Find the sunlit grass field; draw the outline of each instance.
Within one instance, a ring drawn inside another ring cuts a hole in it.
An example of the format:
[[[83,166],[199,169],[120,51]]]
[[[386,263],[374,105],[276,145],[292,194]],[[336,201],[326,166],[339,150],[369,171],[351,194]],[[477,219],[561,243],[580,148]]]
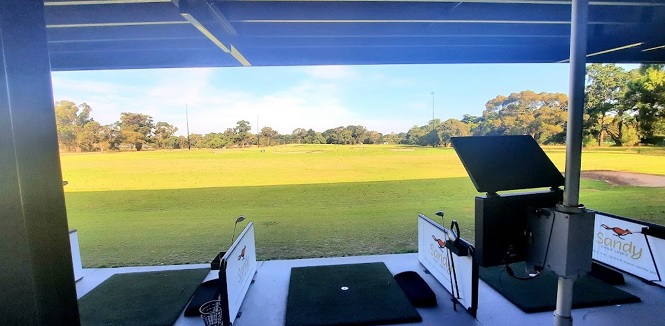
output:
[[[257,149],[193,150],[74,154],[61,154],[63,178],[69,182],[65,189],[70,228],[78,229],[83,262],[87,267],[196,263],[207,262],[220,250],[225,250],[230,245],[234,219],[240,214],[255,223],[258,259],[339,256],[416,251],[416,217],[419,212],[435,218],[434,211],[445,210],[447,224],[453,219],[459,220],[463,237],[473,240],[473,197],[478,195],[453,149],[379,145],[353,146],[318,145],[290,145]],[[650,188],[614,186],[601,182],[582,180],[581,202],[590,208],[643,220],[665,224],[665,188]],[[583,169],[629,171],[665,175],[665,156],[656,149],[608,149],[596,148],[583,152]],[[565,154],[563,146],[545,149],[560,170],[564,168]]]

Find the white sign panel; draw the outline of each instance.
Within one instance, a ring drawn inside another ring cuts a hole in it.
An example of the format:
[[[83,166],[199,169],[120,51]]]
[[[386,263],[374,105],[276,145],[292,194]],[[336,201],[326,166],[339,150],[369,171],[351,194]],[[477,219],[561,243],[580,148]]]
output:
[[[254,275],[257,269],[255,239],[253,223],[250,222],[236,240],[229,250],[224,256],[226,281],[227,285],[228,305],[231,323],[233,323],[238,313],[243,300],[248,290]]]
[[[656,237],[651,236],[647,236],[651,250],[652,250],[653,258],[658,269],[662,274],[665,270],[665,239],[661,239]],[[658,282],[654,282],[661,286],[665,287],[665,283],[662,282],[661,279],[652,279]]]
[[[448,230],[433,222],[424,216],[419,214],[418,223],[418,259],[430,272],[466,309],[471,311],[475,310],[472,297],[473,289],[473,261],[471,256],[460,257],[450,252],[445,246],[445,242],[448,238]]]
[[[82,264],[80,253],[79,243],[77,230],[70,230],[69,233],[70,244],[72,259],[74,275],[75,282],[79,280],[83,277],[83,273]]]
[[[596,212],[594,232],[593,249],[593,259],[627,272],[647,280],[659,280],[645,235],[640,233],[645,225],[616,218]]]

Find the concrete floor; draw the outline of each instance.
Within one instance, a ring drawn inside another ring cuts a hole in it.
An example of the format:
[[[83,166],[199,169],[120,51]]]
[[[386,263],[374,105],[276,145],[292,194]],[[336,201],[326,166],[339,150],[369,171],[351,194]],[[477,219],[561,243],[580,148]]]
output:
[[[449,293],[430,275],[424,272],[424,267],[418,262],[416,254],[396,254],[384,255],[310,259],[265,261],[259,262],[257,272],[241,307],[241,316],[235,320],[234,326],[262,326],[283,325],[285,313],[290,273],[292,267],[373,262],[384,262],[390,271],[395,274],[405,271],[417,271],[436,293],[438,305],[436,308],[419,308],[418,310],[423,319],[421,323],[401,325],[445,325],[468,326],[475,325],[498,326],[529,325],[553,325],[552,312],[526,314],[505,299],[482,281],[479,282],[479,304],[477,320],[460,307],[454,312]],[[621,325],[665,325],[665,288],[647,284],[634,277],[626,275],[626,284],[619,288],[642,298],[640,303],[573,310],[574,325],[604,326]],[[77,284],[77,293],[79,298],[115,273],[137,272],[208,267],[208,264],[188,265],[84,269],[84,276]],[[203,325],[202,319],[195,317],[185,317],[181,315],[175,326]],[[211,271],[205,280],[217,278],[217,271]]]

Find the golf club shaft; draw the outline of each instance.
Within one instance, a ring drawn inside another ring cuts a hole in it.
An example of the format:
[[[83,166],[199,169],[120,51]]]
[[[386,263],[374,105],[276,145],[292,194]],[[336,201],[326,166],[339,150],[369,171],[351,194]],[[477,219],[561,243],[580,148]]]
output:
[[[236,224],[235,222],[233,231],[232,236],[231,246],[232,245],[233,245],[234,238],[237,225],[237,222]]]
[[[447,251],[448,265],[448,270],[450,282],[450,291],[452,296],[451,300],[453,301],[453,306],[455,312],[456,310],[456,300],[454,292],[453,283],[453,279],[451,265],[452,259],[449,248]]]
[[[454,253],[449,249],[450,258],[451,260],[452,272],[454,279],[456,295],[454,293],[453,295],[458,299],[460,298],[459,293],[458,283],[456,275],[456,271],[453,257]]]

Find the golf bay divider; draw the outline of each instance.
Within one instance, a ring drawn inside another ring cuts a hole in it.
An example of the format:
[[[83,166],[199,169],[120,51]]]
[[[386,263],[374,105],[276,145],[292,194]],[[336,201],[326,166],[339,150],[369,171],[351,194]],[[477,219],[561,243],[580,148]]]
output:
[[[76,229],[74,229],[69,231],[69,236],[71,252],[74,275],[75,282],[83,278],[83,271],[79,244],[78,233]]]
[[[447,290],[456,297],[458,302],[465,307],[468,312],[474,317],[476,316],[478,301],[478,283],[479,275],[478,266],[473,263],[473,250],[466,256],[458,256],[450,251],[445,247],[441,247],[437,239],[445,242],[448,238],[449,230],[421,214],[418,215],[418,258],[421,263],[439,282]],[[455,274],[451,280],[451,275],[453,275],[453,265],[450,261],[451,257],[454,264]]]
[[[664,228],[661,226],[610,214],[596,211],[595,216],[593,252],[593,259],[597,261],[634,275],[643,279],[665,287],[660,274],[665,268],[665,241],[661,235]]]
[[[231,325],[235,320],[237,316],[243,300],[248,290],[257,268],[255,238],[253,223],[251,221],[244,229],[223,257],[219,275],[221,290],[221,295],[222,307],[227,313],[224,314],[224,325]]]

